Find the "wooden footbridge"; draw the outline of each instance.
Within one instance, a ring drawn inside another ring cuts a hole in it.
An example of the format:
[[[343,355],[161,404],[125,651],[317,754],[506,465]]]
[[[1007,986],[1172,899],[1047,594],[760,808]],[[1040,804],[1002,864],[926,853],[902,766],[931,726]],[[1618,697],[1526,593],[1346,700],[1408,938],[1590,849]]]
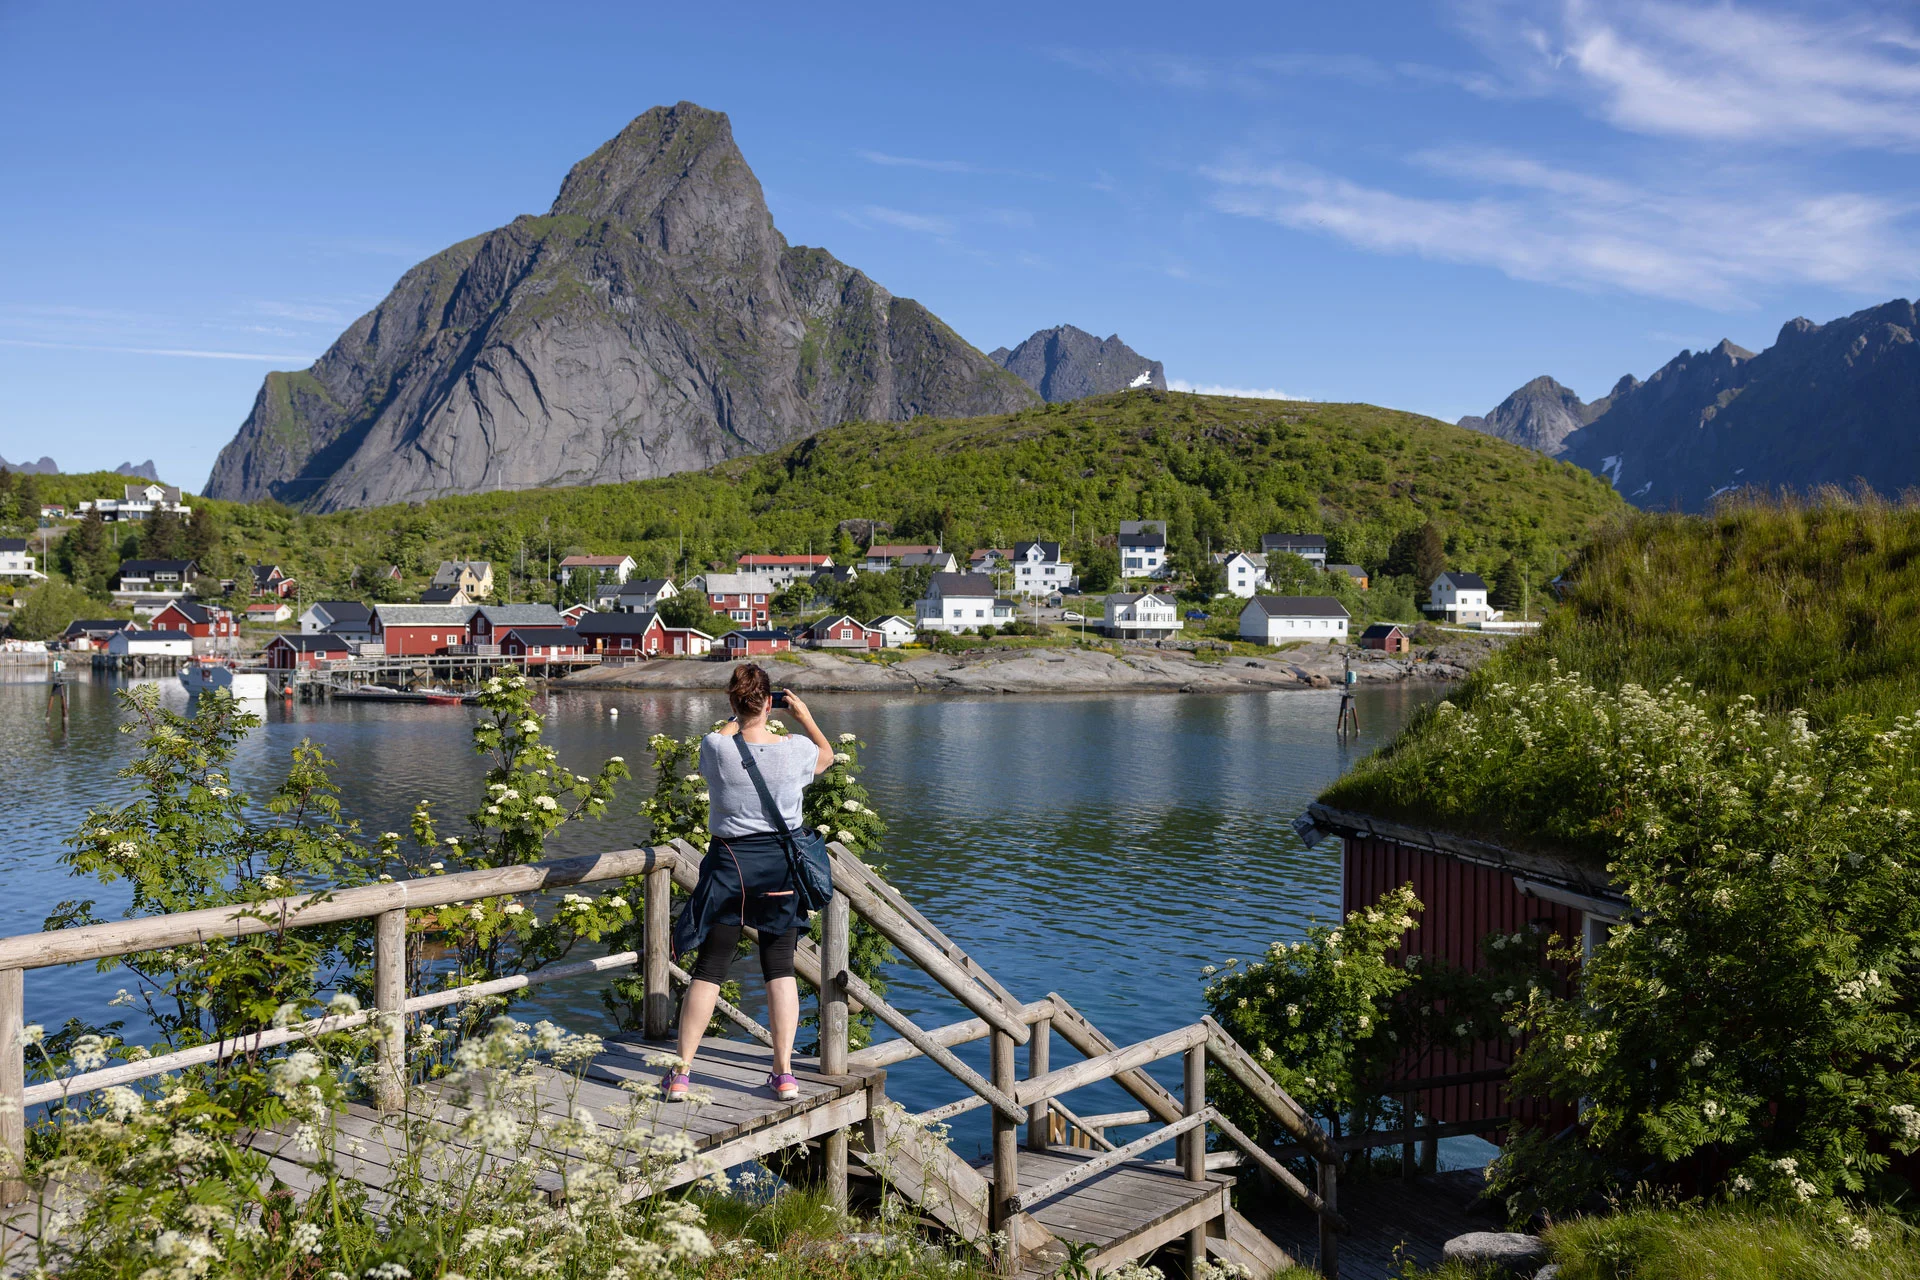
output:
[[[1209,1257],[1239,1265],[1262,1280],[1293,1260],[1234,1208],[1228,1163],[1255,1168],[1318,1217],[1320,1269],[1338,1275],[1337,1151],[1315,1122],[1210,1018],[1120,1047],[1058,994],[1023,1003],[856,857],[833,844],[836,889],[818,944],[802,939],[795,969],[819,990],[819,1058],[795,1061],[801,1097],[782,1103],[765,1090],[771,1033],[736,1007],[721,1007],[748,1039],[707,1039],[694,1066],[694,1086],[712,1096],[708,1105],[663,1104],[654,1123],[685,1130],[697,1154],[648,1184],[657,1191],[803,1145],[834,1201],[847,1204],[850,1174],[865,1169],[950,1236],[991,1255],[1002,1274],[1049,1276],[1074,1254],[1094,1272],[1182,1243],[1190,1263]],[[674,984],[690,980],[669,958],[672,886],[696,881],[699,851],[675,844],[382,884],[253,904],[0,939],[0,1176],[0,1204],[13,1204],[0,1235],[31,1236],[39,1219],[24,1168],[25,1115],[32,1107],[369,1023],[378,1049],[371,1099],[338,1117],[351,1152],[304,1154],[286,1133],[259,1131],[249,1140],[296,1195],[320,1185],[317,1159],[367,1186],[374,1210],[384,1205],[407,1109],[425,1098],[434,1114],[457,1120],[457,1098],[407,1079],[406,1018],[481,995],[504,994],[543,982],[638,967],[644,981],[643,1034],[607,1041],[577,1085],[550,1066],[538,1092],[543,1109],[585,1105],[597,1125],[618,1134],[627,1081],[658,1078],[646,1058],[670,1050]],[[21,1034],[24,971],[192,943],[358,919],[374,919],[376,1008],[25,1086]],[[643,948],[460,988],[408,994],[409,911],[632,877],[644,884]],[[948,1025],[924,1029],[889,1004],[848,968],[849,935],[855,912],[974,1016]],[[1313,1165],[1312,1186],[1206,1102],[1207,1066],[1214,1064],[1271,1113]],[[943,1067],[965,1091],[956,1101],[912,1117],[886,1100],[886,1068],[922,1056]],[[991,1155],[970,1164],[938,1137],[937,1123],[978,1108],[992,1113]],[[1134,1112],[1082,1117],[1066,1104],[1075,1089],[1112,1079],[1140,1105]],[[898,1038],[850,1051],[849,1016],[868,1012]],[[1144,1068],[1180,1055],[1185,1079],[1179,1093],[1160,1085]],[[990,1070],[976,1072],[952,1048],[988,1039]],[[1157,1123],[1143,1138],[1116,1144],[1107,1129]],[[1054,1039],[1074,1050],[1078,1060],[1055,1066]],[[1210,1132],[1239,1153],[1206,1151]],[[1176,1160],[1149,1158],[1172,1142]]]

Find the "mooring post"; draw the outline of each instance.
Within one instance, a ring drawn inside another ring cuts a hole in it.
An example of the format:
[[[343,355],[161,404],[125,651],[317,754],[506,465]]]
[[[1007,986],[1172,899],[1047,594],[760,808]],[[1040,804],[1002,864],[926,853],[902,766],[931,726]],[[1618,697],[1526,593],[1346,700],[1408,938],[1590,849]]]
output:
[[[669,1035],[673,1019],[673,1004],[670,980],[672,872],[665,867],[650,867],[644,875],[643,968],[643,1036],[651,1040],[664,1039]]]
[[[844,976],[850,964],[851,913],[848,898],[836,890],[825,908],[821,944],[821,980],[818,991],[821,1071],[828,1075],[843,1075],[848,1071],[849,1023],[847,988]],[[844,1210],[848,1203],[848,1130],[844,1127],[833,1130],[823,1138],[824,1174],[828,1199],[835,1207]]]
[[[376,918],[375,945],[375,1003],[380,1015],[377,1030],[377,1060],[376,1101],[382,1111],[397,1111],[405,1108],[407,1078],[405,1026],[407,986],[406,909],[402,907],[381,912]]]
[[[1017,1160],[1019,1139],[1018,1126],[995,1108],[992,1112],[992,1181],[989,1220],[990,1230],[1001,1237],[996,1253],[1000,1272],[1010,1273],[1017,1262],[1018,1252],[1010,1204],[1019,1191]],[[990,1033],[990,1080],[996,1089],[1011,1096],[1016,1087],[1016,1045],[1011,1035],[995,1027]]]
[[[1038,1020],[1032,1026],[1028,1049],[1028,1077],[1031,1079],[1046,1075],[1050,1069],[1050,1039],[1051,1015]],[[1027,1141],[1028,1150],[1045,1153],[1050,1143],[1052,1108],[1046,1099],[1028,1106]]]
[[[24,1042],[24,970],[15,968],[0,970],[0,1206],[15,1204],[25,1199],[25,1187]]]
[[[1195,1116],[1206,1108],[1206,1047],[1204,1041],[1185,1050],[1184,1115]],[[1185,1177],[1189,1182],[1206,1182],[1206,1124],[1196,1126],[1181,1137]],[[1187,1233],[1188,1275],[1198,1277],[1206,1257],[1207,1228],[1203,1222]]]
[[[1320,1257],[1320,1271],[1322,1276],[1337,1280],[1339,1270],[1337,1230],[1325,1213],[1318,1216],[1318,1238]],[[1338,1212],[1338,1159],[1321,1158],[1318,1162],[1318,1192],[1328,1210]]]
[[[1410,1180],[1416,1175],[1416,1151],[1415,1142],[1411,1138],[1402,1145],[1401,1160],[1401,1175],[1404,1180]],[[1411,1093],[1401,1096],[1402,1113],[1401,1128],[1412,1129],[1416,1123],[1415,1112],[1417,1095]]]

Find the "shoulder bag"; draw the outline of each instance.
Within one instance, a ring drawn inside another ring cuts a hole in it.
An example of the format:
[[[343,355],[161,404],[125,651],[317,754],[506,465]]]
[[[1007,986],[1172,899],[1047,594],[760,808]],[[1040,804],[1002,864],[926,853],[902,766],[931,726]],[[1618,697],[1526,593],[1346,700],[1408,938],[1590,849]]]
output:
[[[791,879],[804,914],[825,909],[833,894],[831,863],[825,841],[818,833],[806,830],[795,832],[788,827],[743,736],[734,734],[743,766],[755,788],[767,819],[781,839],[788,860]]]

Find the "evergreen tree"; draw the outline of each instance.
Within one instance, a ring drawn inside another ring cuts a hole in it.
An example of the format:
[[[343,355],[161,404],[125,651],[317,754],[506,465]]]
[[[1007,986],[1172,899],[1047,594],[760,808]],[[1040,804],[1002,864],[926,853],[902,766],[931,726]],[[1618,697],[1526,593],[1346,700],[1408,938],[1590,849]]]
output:
[[[185,558],[183,554],[186,543],[186,525],[177,514],[164,508],[158,508],[146,520],[140,533],[141,557],[146,559],[169,560]]]
[[[1495,574],[1490,595],[1490,603],[1497,609],[1520,609],[1526,596],[1524,577],[1525,569],[1520,559],[1509,556]]]
[[[8,468],[0,466],[0,522],[9,522],[23,517],[17,505],[17,482],[14,473]]]
[[[695,628],[717,638],[727,632],[736,629],[736,624],[731,619],[714,613],[704,592],[683,591],[679,594],[658,602],[656,611],[662,622],[669,627],[688,627]]]
[[[1389,574],[1412,576],[1423,590],[1446,568],[1445,535],[1435,522],[1429,520],[1416,529],[1405,531],[1395,539],[1386,567]]]
[[[89,509],[60,545],[57,557],[61,569],[75,584],[94,594],[104,594],[107,582],[118,563],[106,524],[96,509]]]
[[[219,517],[209,505],[203,503],[197,506],[185,527],[182,543],[184,557],[196,561],[203,573],[216,576],[225,563],[224,544],[225,531]]]

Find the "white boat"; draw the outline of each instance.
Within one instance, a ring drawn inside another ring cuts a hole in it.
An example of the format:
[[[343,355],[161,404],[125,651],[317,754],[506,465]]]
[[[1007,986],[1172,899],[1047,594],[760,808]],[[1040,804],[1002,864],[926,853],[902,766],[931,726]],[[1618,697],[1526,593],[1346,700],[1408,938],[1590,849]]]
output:
[[[265,673],[237,671],[231,664],[211,661],[198,661],[188,665],[180,674],[180,681],[189,693],[198,694],[221,690],[240,700],[264,700],[268,693],[268,682]]]

